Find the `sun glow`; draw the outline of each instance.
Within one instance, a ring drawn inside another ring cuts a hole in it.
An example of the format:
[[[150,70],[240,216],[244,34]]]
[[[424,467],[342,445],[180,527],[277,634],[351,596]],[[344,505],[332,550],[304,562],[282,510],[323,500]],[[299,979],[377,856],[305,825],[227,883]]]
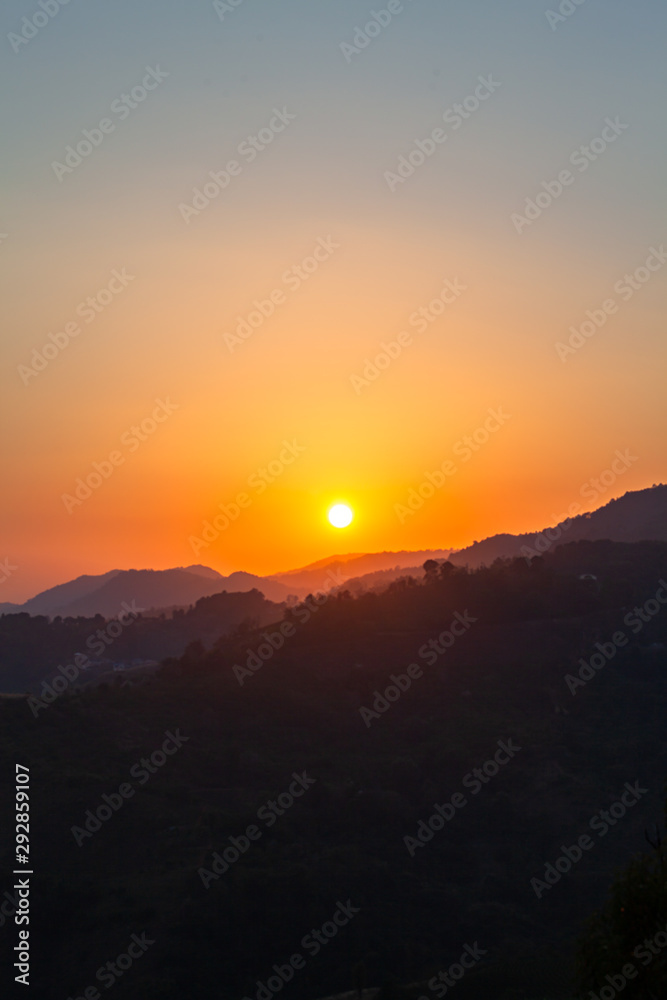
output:
[[[337,528],[343,528],[348,526],[351,522],[353,518],[353,513],[350,507],[344,504],[335,504],[328,512],[328,518],[331,525]]]

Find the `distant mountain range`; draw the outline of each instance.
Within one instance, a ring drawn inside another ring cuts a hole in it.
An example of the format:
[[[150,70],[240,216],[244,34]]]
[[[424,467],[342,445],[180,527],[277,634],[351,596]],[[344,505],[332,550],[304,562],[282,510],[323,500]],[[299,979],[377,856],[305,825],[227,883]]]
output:
[[[107,619],[117,616],[124,602],[135,602],[136,606],[147,611],[192,605],[201,598],[224,592],[236,593],[259,589],[267,599],[279,603],[288,597],[290,590],[281,583],[244,572],[236,572],[226,577],[209,567],[201,566],[160,570],[114,570],[100,576],[82,576],[64,584],[48,589],[21,605],[13,604],[0,604],[0,614],[26,612],[32,615],[71,617],[102,615]]]
[[[667,541],[667,485],[655,485],[644,490],[629,492],[592,512],[582,514],[541,531],[517,535],[497,534],[456,552],[449,558],[457,565],[467,565],[472,568],[493,563],[498,558],[513,558],[526,555],[530,557],[552,549],[558,545],[581,540],[608,540],[620,542],[651,541]]]
[[[135,602],[136,607],[149,611],[193,605],[201,598],[224,592],[244,593],[257,589],[270,601],[283,604],[290,596],[303,598],[310,592],[328,590],[365,571],[387,567],[405,567],[419,565],[429,558],[446,558],[450,549],[418,552],[383,553],[367,555],[334,556],[295,571],[264,577],[240,571],[225,576],[210,567],[199,565],[163,570],[113,570],[98,576],[85,575],[42,592],[22,604],[8,603],[0,604],[0,614],[26,613],[51,617],[91,617],[97,614],[110,618],[117,616],[124,602]]]
[[[351,579],[382,571],[406,570],[422,566],[427,559],[446,559],[453,550],[449,549],[389,552],[370,554],[355,554],[331,557],[311,564],[303,568],[274,575],[271,579],[287,586],[291,592],[303,597],[310,591],[316,592],[330,589],[339,579],[341,584]]]
[[[643,490],[630,492],[592,512],[582,514],[536,532],[520,534],[498,534],[459,550],[439,550],[343,556],[321,561],[303,569],[276,575],[272,579],[296,586],[323,589],[322,575],[328,571],[341,573],[341,584],[354,593],[375,589],[382,589],[401,576],[411,575],[419,578],[423,576],[423,564],[428,559],[449,559],[453,564],[474,568],[491,564],[498,558],[534,557],[570,541],[607,539],[620,542],[649,541],[667,541],[667,485],[656,485]]]
[[[263,577],[241,571],[225,576],[208,567],[199,565],[163,570],[113,570],[98,576],[83,576],[44,591],[22,604],[0,603],[0,614],[27,613],[33,615],[72,617],[102,615],[106,618],[116,617],[125,601],[148,611],[192,605],[201,598],[224,592],[243,593],[257,588],[270,602],[283,603],[290,597],[304,598],[309,592],[323,591],[349,583],[353,591],[381,588],[402,575],[422,576],[423,564],[428,559],[449,559],[457,565],[490,565],[495,559],[537,555],[569,541],[606,539],[622,542],[645,541],[667,541],[667,485],[657,485],[650,488],[628,493],[593,512],[583,514],[541,531],[516,535],[498,534],[457,551],[449,549],[353,554],[333,556],[294,570]]]

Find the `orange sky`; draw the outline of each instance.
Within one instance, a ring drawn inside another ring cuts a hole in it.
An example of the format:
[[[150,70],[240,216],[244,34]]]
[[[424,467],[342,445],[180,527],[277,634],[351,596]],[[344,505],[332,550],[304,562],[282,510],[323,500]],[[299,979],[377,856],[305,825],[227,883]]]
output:
[[[663,451],[654,407],[664,381],[658,367],[647,368],[643,354],[628,355],[623,342],[638,325],[656,323],[657,290],[645,289],[644,298],[563,364],[552,346],[573,311],[570,298],[561,303],[530,253],[522,263],[526,291],[520,296],[496,277],[501,247],[457,239],[455,248],[427,233],[420,234],[420,255],[411,266],[398,253],[407,234],[366,230],[342,219],[313,231],[335,236],[341,247],[244,342],[230,353],[222,337],[257,298],[266,299],[291,261],[301,261],[316,240],[294,232],[278,247],[255,248],[253,274],[244,267],[244,254],[199,252],[184,265],[178,249],[134,248],[134,283],[29,384],[9,387],[17,434],[8,441],[15,486],[3,499],[13,526],[11,560],[21,564],[13,581],[18,595],[84,572],[102,572],[113,567],[164,567],[201,562],[225,572],[241,568],[261,574],[294,567],[334,552],[462,546],[494,532],[538,529],[579,499],[590,510],[616,495],[660,481]],[[457,469],[415,515],[399,518],[395,507],[448,459]],[[440,295],[446,277],[468,286],[423,333],[410,326],[408,317]],[[637,461],[591,501],[579,496],[583,485],[609,467],[617,449],[629,449]],[[107,275],[93,268],[71,279],[71,293],[54,289],[63,319],[76,313],[77,288],[99,288]],[[210,545],[191,542],[239,493],[247,493],[247,504]],[[363,376],[365,363],[407,330],[401,352],[373,382],[352,384],[351,375]],[[63,499],[114,451],[123,464],[100,467],[111,474],[78,505]],[[327,524],[325,511],[336,501],[348,502],[357,514],[352,526],[340,532]],[[508,418],[473,451],[462,443],[498,408]],[[582,281],[576,258],[567,260],[571,282]],[[159,411],[162,423],[151,423],[158,398],[174,408]],[[227,293],[217,289],[215,272],[226,274]],[[602,297],[605,283],[598,279],[592,301]]]
[[[74,31],[55,23],[16,57],[11,76],[18,96],[7,125],[16,138],[8,169],[10,197],[0,226],[6,361],[1,386],[6,415],[3,556],[16,568],[2,585],[1,600],[19,600],[79,574],[134,567],[162,568],[200,562],[220,570],[271,573],[341,552],[458,547],[496,532],[534,530],[551,523],[575,501],[591,510],[617,495],[664,480],[664,268],[651,266],[630,294],[623,276],[644,267],[666,232],[655,215],[664,149],[654,131],[660,91],[643,74],[642,52],[649,41],[634,21],[591,24],[582,8],[578,31],[552,33],[545,23],[526,25],[513,8],[500,19],[492,5],[481,36],[461,7],[454,30],[441,10],[426,25],[406,9],[401,26],[349,66],[337,48],[357,14],[341,9],[297,22],[308,43],[303,59],[284,19],[271,32],[250,4],[238,9],[223,41],[205,15],[178,29],[140,16],[132,46],[116,60],[111,16],[98,11]],[[51,165],[159,60],[170,76],[71,173],[58,180]],[[569,163],[575,181],[520,234],[511,218]],[[383,176],[439,124],[448,139],[393,192]],[[235,156],[243,165],[226,189],[186,223],[179,206]],[[631,126],[581,173],[568,158],[619,113]],[[501,85],[457,130],[442,117],[492,70]],[[638,78],[611,73],[612,58],[594,62],[604,84],[598,87],[590,63],[601,30],[611,54],[623,33]],[[597,331],[561,361],[555,346],[611,299],[617,308]],[[417,512],[401,517],[396,508],[448,459],[457,468]],[[284,107],[296,116],[251,163],[238,152],[241,141],[267,127]],[[82,43],[100,69],[88,88],[74,88],[58,70]],[[199,546],[191,540],[242,492],[249,502],[212,541]],[[508,417],[466,461],[463,441],[500,408]],[[608,487],[580,492],[627,449],[634,460]],[[347,530],[328,526],[325,511],[336,501],[349,502],[357,516]],[[80,505],[66,499],[96,468],[110,472]],[[359,381],[384,341],[395,355],[373,381]],[[151,426],[156,400],[171,401],[173,412]],[[274,39],[269,58],[257,58],[258,32]],[[42,371],[26,374],[44,345],[50,344]],[[255,328],[244,341],[236,330],[253,311]],[[277,471],[287,440],[301,450]],[[257,472],[271,463],[274,474],[261,490]],[[242,68],[253,51],[252,77]]]

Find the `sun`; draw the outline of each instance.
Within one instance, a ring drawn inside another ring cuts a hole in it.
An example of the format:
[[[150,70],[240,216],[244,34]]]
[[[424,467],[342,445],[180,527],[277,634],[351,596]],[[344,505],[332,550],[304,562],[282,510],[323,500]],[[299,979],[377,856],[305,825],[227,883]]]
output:
[[[328,510],[328,518],[331,525],[337,528],[343,528],[348,526],[353,520],[353,512],[350,507],[345,504],[336,504]]]

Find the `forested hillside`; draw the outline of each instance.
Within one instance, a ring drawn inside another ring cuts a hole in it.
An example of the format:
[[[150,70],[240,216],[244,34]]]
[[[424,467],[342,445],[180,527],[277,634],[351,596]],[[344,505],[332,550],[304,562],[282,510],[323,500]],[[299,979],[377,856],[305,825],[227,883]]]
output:
[[[313,596],[264,628],[229,635],[207,651],[193,646],[142,687],[111,686],[60,698],[34,716],[24,698],[5,699],[0,708],[3,783],[10,784],[13,761],[30,766],[34,864],[35,981],[66,983],[72,997],[81,996],[102,965],[122,951],[134,932],[155,942],[114,987],[119,998],[266,997],[259,988],[300,954],[284,996],[307,1000],[349,990],[364,978],[368,986],[413,985],[399,997],[438,996],[427,982],[474,950],[478,958],[456,987],[456,997],[526,1000],[568,996],[575,942],[587,917],[605,898],[614,870],[647,846],[643,831],[661,819],[665,775],[667,545],[596,542],[567,545],[538,560],[503,563],[475,572],[427,563],[424,583],[398,581],[385,594]],[[587,834],[592,846],[550,885],[549,868]],[[603,819],[624,795],[623,818]],[[5,804],[0,821],[8,827],[11,817]]]

